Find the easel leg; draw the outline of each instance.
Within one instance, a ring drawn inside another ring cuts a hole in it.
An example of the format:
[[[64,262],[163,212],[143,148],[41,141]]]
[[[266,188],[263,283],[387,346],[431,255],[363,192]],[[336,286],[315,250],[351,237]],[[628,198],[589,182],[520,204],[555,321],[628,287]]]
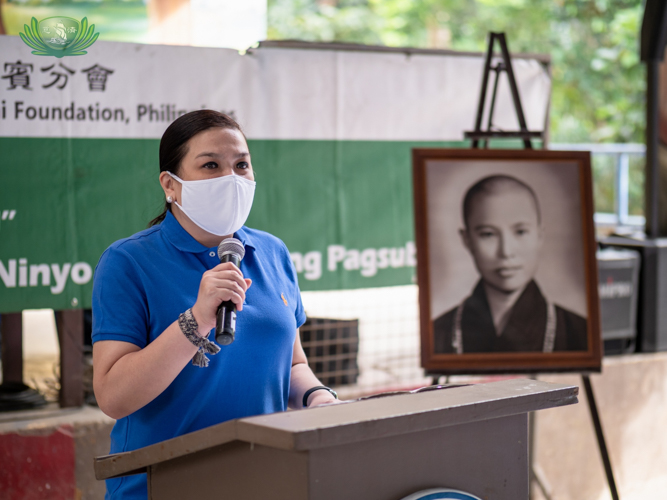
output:
[[[611,494],[613,500],[619,500],[619,497],[614,478],[610,460],[600,420],[595,400],[592,386],[588,375],[583,374],[582,378],[584,385],[587,399],[597,438],[599,448],[603,462]]]
[[[56,311],[56,319],[60,348],[60,376],[61,380],[60,401],[61,408],[83,406],[83,310],[77,310]]]
[[[2,333],[2,378],[3,383],[8,383],[10,382],[19,383],[23,382],[22,317],[22,312],[8,313],[3,314],[1,323]]]

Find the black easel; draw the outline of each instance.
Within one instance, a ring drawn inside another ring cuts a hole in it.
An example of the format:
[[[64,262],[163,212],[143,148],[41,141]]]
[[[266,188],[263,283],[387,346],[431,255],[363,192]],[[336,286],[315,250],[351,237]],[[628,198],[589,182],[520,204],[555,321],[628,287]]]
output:
[[[495,33],[491,32],[485,62],[480,95],[474,131],[464,132],[464,137],[472,140],[471,148],[478,148],[481,139],[484,143],[484,148],[488,147],[488,140],[494,138],[517,138],[522,139],[526,149],[532,149],[531,139],[541,139],[544,145],[544,131],[528,131],[512,66],[504,33]],[[507,73],[511,93],[520,128],[518,131],[508,131],[494,130],[493,119],[499,79],[502,72]],[[488,87],[489,74],[492,70],[495,74],[494,83],[487,123],[486,130],[482,130],[482,123]],[[502,60],[493,65],[493,51],[496,40],[500,46]]]
[[[472,140],[471,148],[478,148],[480,140],[484,141],[484,148],[488,147],[488,140],[492,138],[517,138],[522,139],[526,149],[532,149],[531,138],[540,138],[544,146],[544,131],[538,132],[530,132],[527,128],[518,90],[504,33],[495,33],[491,32],[489,40],[489,44],[485,62],[481,91],[474,131],[464,133],[464,137]],[[507,73],[513,101],[520,128],[518,131],[494,131],[492,123],[499,77],[503,71]],[[596,403],[592,386],[588,374],[581,374],[599,448],[612,498],[612,500],[619,500],[619,497]],[[495,71],[495,78],[486,131],[481,129],[486,99],[489,75],[491,71]],[[532,470],[533,456],[533,440],[534,414],[530,415],[530,437],[529,460],[531,471],[531,477],[536,477]],[[493,66],[492,62],[494,45],[497,40],[500,46],[502,60]]]
[[[619,500],[619,495],[617,490],[609,456],[598,412],[593,390],[588,374],[582,374],[582,378],[585,390],[589,408],[594,425],[599,448],[611,494],[613,500]]]

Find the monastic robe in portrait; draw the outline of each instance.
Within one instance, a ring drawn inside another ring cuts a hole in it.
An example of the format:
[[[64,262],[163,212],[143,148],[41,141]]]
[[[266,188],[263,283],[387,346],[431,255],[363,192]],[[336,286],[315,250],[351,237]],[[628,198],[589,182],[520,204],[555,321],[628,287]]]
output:
[[[508,321],[501,334],[497,334],[483,284],[480,279],[471,295],[460,305],[434,320],[434,353],[524,352],[587,351],[587,323],[585,318],[547,301],[534,280],[528,284],[512,308]]]

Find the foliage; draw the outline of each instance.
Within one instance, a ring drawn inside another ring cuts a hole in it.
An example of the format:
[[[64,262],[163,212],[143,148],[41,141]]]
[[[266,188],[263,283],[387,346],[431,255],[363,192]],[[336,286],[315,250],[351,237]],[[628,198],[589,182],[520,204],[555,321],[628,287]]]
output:
[[[482,51],[486,48],[486,38],[489,31],[506,32],[511,52],[549,53],[552,58],[553,89],[551,115],[551,140],[555,142],[644,142],[644,68],[638,58],[638,43],[642,12],[641,0],[327,0],[268,0],[268,34],[270,39],[299,39],[313,41],[339,41],[398,46],[432,47]]]
[[[53,6],[62,5],[68,6],[74,3],[85,4],[115,3],[126,4],[145,4],[147,0],[0,0],[0,3],[15,4],[23,6],[40,6],[49,5]]]
[[[70,17],[77,20],[87,17],[90,22],[95,24],[97,30],[100,34],[101,39],[108,40],[134,42],[141,42],[145,40],[149,27],[147,8],[143,0],[110,0],[88,1],[58,0],[16,0],[6,1],[0,0],[3,26],[7,34],[18,36],[21,32],[25,32],[24,26],[33,17],[40,20],[55,16]]]

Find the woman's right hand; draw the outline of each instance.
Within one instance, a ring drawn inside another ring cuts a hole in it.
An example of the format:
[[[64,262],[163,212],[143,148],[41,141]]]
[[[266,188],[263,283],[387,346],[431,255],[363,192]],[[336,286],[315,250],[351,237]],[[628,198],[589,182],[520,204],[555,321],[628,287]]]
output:
[[[232,301],[238,311],[242,310],[246,292],[251,284],[251,279],[244,279],[242,272],[231,262],[218,264],[219,265],[203,274],[200,284],[197,300],[192,308],[192,312],[199,326],[199,334],[205,336],[215,327],[218,308],[222,302]]]

